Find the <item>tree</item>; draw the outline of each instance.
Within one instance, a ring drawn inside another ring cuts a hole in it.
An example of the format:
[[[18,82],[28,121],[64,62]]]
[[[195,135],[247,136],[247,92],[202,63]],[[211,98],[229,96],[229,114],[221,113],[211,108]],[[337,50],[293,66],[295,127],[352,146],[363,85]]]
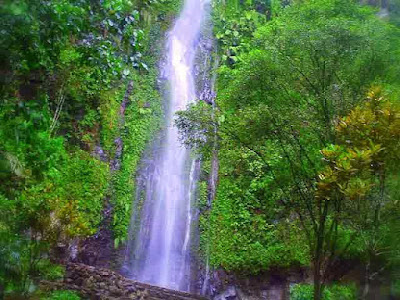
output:
[[[340,119],[336,128],[339,144],[335,145],[323,150],[324,159],[328,162],[328,166],[319,175],[316,194],[317,198],[335,202],[332,222],[338,224],[342,223],[351,226],[360,237],[363,242],[365,251],[366,269],[363,297],[367,297],[369,286],[369,281],[387,267],[385,262],[378,269],[372,272],[371,265],[378,257],[384,254],[390,257],[395,249],[388,248],[386,243],[387,227],[397,210],[389,211],[393,208],[395,199],[389,197],[387,190],[388,186],[387,180],[398,173],[400,167],[399,162],[400,157],[397,150],[400,145],[400,112],[398,104],[389,101],[383,97],[379,88],[370,92],[367,101],[351,111],[349,115]],[[391,229],[396,231],[396,226]]]
[[[178,124],[189,139],[194,139],[199,146],[206,141],[213,141],[213,128],[218,127],[220,170],[220,182],[214,206],[209,217],[211,232],[211,261],[232,270],[246,269],[256,272],[283,261],[282,257],[254,260],[243,254],[250,248],[262,256],[273,251],[271,247],[276,241],[267,240],[267,236],[287,220],[293,224],[300,223],[304,234],[301,239],[307,243],[314,272],[315,288],[315,299],[320,299],[324,284],[331,281],[333,266],[351,250],[354,228],[346,221],[347,213],[343,206],[349,202],[337,189],[328,197],[322,197],[323,182],[318,176],[327,177],[323,173],[327,162],[323,160],[325,153],[339,146],[340,134],[335,125],[339,118],[348,114],[354,107],[363,102],[372,82],[377,81],[398,84],[395,77],[391,76],[392,61],[399,57],[383,55],[392,48],[390,37],[394,29],[376,18],[370,8],[360,6],[355,2],[339,0],[311,1],[299,1],[284,9],[279,16],[256,31],[252,51],[240,55],[237,63],[219,68],[216,122],[205,117],[207,109],[203,103],[179,115]],[[226,232],[235,232],[234,236],[226,235],[222,240],[212,236]],[[279,244],[281,251],[287,251],[291,246]],[[228,260],[221,253],[233,253]],[[202,149],[210,148],[206,142]],[[304,257],[300,249],[298,257]],[[367,153],[359,154],[364,159]],[[351,185],[358,181],[354,177]]]

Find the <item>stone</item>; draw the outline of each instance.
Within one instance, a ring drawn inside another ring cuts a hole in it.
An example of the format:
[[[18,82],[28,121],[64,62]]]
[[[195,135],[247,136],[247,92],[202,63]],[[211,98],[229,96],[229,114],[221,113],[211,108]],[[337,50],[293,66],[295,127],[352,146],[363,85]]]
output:
[[[206,300],[203,297],[182,292],[170,290],[164,288],[153,286],[128,279],[108,269],[91,267],[83,264],[77,264],[71,263],[66,266],[67,271],[63,282],[58,289],[72,289],[76,291],[86,298],[95,299],[136,299],[169,300]],[[222,298],[225,300],[230,300],[234,298]]]
[[[206,40],[204,43],[204,48],[208,51],[212,51],[214,46],[213,45],[213,41],[211,40]]]
[[[125,287],[126,291],[129,293],[133,293],[137,291],[135,287],[132,285],[127,286],[129,287]]]
[[[233,286],[228,286],[226,290],[220,294],[215,297],[214,300],[235,300],[237,299],[237,295],[236,288]]]
[[[110,290],[111,294],[115,296],[120,296],[124,294],[122,290],[116,287],[111,287]]]

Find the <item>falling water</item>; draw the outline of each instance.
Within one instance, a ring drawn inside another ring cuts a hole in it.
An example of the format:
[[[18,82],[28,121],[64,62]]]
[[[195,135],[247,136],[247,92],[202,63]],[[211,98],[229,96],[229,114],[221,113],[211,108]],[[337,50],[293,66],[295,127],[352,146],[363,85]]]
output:
[[[139,174],[136,199],[130,232],[131,240],[128,245],[125,266],[126,272],[134,279],[152,284],[179,290],[189,291],[191,280],[191,254],[192,227],[194,212],[193,206],[196,188],[196,177],[198,173],[198,160],[191,158],[190,151],[180,144],[177,129],[174,125],[174,116],[177,111],[185,109],[196,97],[196,91],[194,74],[195,56],[199,43],[199,38],[202,22],[204,18],[207,4],[204,0],[185,0],[183,9],[173,28],[169,33],[166,47],[167,51],[166,62],[163,72],[167,80],[168,91],[165,96],[167,107],[165,119],[166,128],[158,143],[154,143],[151,156],[146,159],[142,170]],[[142,207],[140,215],[136,212]]]

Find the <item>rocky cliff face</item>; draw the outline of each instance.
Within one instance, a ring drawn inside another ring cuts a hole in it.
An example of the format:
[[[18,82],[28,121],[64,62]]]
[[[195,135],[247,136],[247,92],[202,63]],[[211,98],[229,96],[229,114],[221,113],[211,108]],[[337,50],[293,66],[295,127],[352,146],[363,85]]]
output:
[[[297,283],[310,281],[310,275],[308,270],[300,268],[291,268],[293,269],[277,270],[273,270],[261,274],[250,276],[240,276],[227,273],[221,269],[212,272],[210,280],[210,292],[212,300],[290,300],[289,294],[290,286]]]

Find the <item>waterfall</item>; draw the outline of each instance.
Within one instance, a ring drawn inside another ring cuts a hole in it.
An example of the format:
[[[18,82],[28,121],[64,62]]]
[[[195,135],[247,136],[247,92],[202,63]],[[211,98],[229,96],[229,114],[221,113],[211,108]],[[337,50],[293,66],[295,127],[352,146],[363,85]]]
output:
[[[207,2],[203,0],[185,0],[183,10],[168,35],[166,47],[166,61],[162,71],[167,82],[164,98],[166,103],[165,120],[165,128],[158,140],[152,144],[151,154],[148,154],[138,175],[136,198],[134,203],[130,233],[130,240],[128,244],[124,268],[126,273],[132,278],[136,280],[177,290],[190,291],[191,287],[191,252],[192,230],[195,210],[194,206],[199,163],[184,146],[180,143],[177,129],[174,125],[174,116],[177,111],[185,109],[191,102],[195,101],[197,92],[194,72],[196,51],[199,45],[199,39],[202,23],[206,14],[206,8]]]

